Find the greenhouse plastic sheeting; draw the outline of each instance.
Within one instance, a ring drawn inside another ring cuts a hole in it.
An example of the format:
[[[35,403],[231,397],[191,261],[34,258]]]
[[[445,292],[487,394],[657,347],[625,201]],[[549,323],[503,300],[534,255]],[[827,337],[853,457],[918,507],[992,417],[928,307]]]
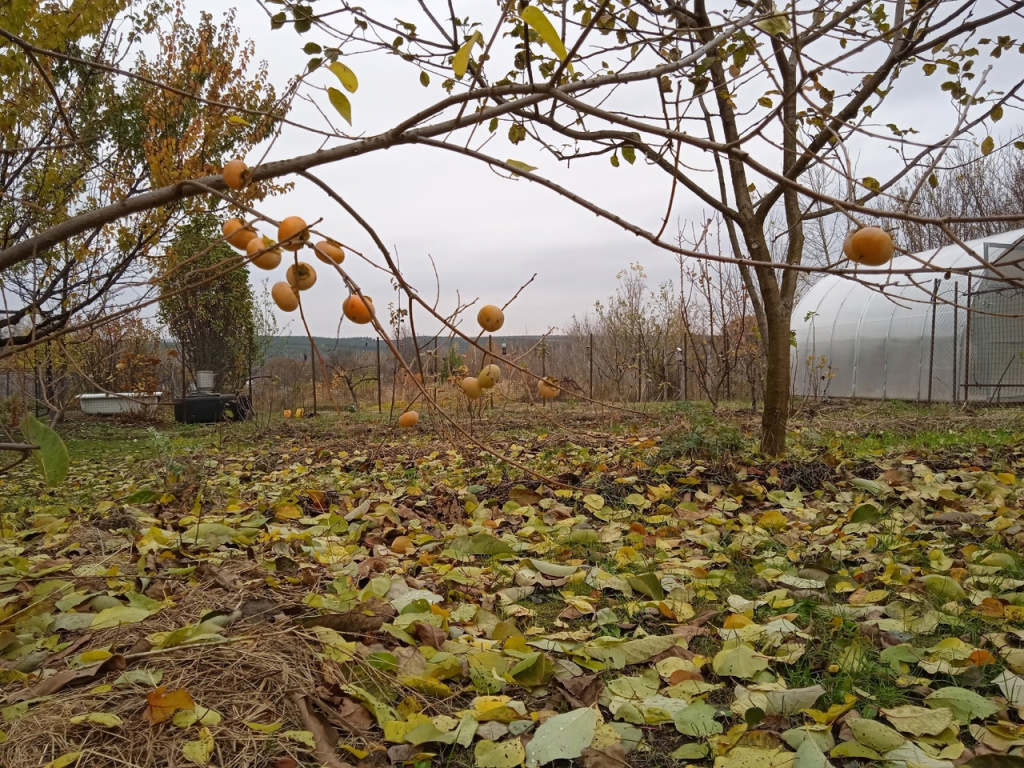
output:
[[[1006,315],[1024,315],[1024,292],[997,278],[1024,278],[1024,229],[965,243],[990,264],[984,270],[970,253],[956,245],[891,260],[891,273],[859,276],[863,283],[834,275],[824,277],[807,292],[792,314],[796,346],[793,362],[793,390],[796,395],[878,399],[995,402],[1024,400],[1024,318]],[[923,261],[932,271],[908,275],[898,273],[902,270],[920,268]],[[971,268],[970,275],[946,271]]]

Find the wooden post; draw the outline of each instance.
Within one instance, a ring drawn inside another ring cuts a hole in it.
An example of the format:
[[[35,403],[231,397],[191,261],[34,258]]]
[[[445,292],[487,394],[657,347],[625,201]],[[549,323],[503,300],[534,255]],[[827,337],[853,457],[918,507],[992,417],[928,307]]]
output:
[[[594,396],[594,386],[593,382],[594,370],[594,356],[593,337],[593,333],[589,333],[589,396],[592,400]]]
[[[315,345],[311,337],[310,339],[311,349],[310,353],[312,390],[313,404],[313,415],[317,415],[317,401],[316,378],[316,360]]]

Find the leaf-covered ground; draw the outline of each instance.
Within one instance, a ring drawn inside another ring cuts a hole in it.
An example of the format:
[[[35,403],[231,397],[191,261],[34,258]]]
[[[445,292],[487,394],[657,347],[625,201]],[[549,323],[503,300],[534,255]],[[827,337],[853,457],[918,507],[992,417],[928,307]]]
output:
[[[521,475],[474,449],[452,446],[423,429],[410,433],[375,424],[281,422],[262,434],[251,425],[149,428],[87,421],[64,429],[74,461],[69,481],[50,492],[26,466],[0,479],[0,764],[16,766],[412,766],[586,766],[889,766],[1020,765],[1021,759],[984,763],[986,755],[1012,755],[1024,749],[1024,531],[1019,500],[1024,492],[1024,433],[1018,411],[921,413],[887,406],[879,410],[822,412],[795,437],[796,448],[785,462],[760,459],[704,413],[677,410],[613,421],[560,408],[498,416],[478,425],[490,445],[552,479],[550,485]]]

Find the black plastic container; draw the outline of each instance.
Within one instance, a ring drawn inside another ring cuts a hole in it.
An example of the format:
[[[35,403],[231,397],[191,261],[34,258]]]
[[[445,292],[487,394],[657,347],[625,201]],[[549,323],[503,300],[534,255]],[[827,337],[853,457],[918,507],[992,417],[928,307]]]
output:
[[[181,399],[175,401],[174,406],[175,420],[180,423],[212,423],[227,420],[245,420],[251,418],[252,414],[251,402],[247,396],[231,394],[205,393],[198,393],[187,395],[184,405]]]

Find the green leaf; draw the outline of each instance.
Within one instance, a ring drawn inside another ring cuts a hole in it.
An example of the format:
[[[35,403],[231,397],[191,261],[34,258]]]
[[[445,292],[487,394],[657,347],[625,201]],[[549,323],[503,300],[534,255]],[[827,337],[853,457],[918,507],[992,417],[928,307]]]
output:
[[[873,504],[862,504],[851,514],[850,523],[868,523],[875,522],[881,519],[881,510]]]
[[[829,761],[822,750],[820,745],[814,739],[808,738],[801,743],[796,751],[796,757],[792,768],[834,768],[833,764]]]
[[[527,23],[561,60],[565,59],[568,53],[564,45],[551,22],[539,7],[531,5],[523,9],[520,14],[523,21]]]
[[[612,166],[616,168],[620,166],[620,162],[617,154],[612,154],[610,157],[610,162]]]
[[[58,485],[66,478],[69,468],[69,451],[59,436],[49,426],[42,423],[33,414],[29,413],[21,420],[20,429],[27,442],[37,446],[39,450],[33,451],[33,455],[47,485],[52,487]]]
[[[634,164],[636,159],[636,155],[635,148],[627,145],[621,148],[622,157],[630,164]]]
[[[633,576],[627,577],[627,582],[633,590],[654,600],[662,600],[666,597],[659,578],[656,573],[648,573],[637,576]]]
[[[713,657],[713,668],[716,675],[735,677],[742,679],[750,679],[759,672],[768,668],[769,660],[757,652],[752,646],[736,641],[730,641]]]
[[[511,166],[525,172],[531,172],[537,170],[537,167],[528,164],[524,162],[512,159],[507,159],[506,163]]]
[[[706,745],[695,743],[689,743],[680,747],[670,755],[676,760],[700,760],[707,756],[709,749]]]
[[[553,578],[563,578],[571,575],[575,573],[579,570],[579,566],[575,565],[564,565],[552,563],[536,559],[529,559],[528,561],[533,569],[546,576]]]
[[[939,183],[936,173],[931,173],[928,178],[928,182],[929,186],[933,189],[937,188]]]
[[[329,65],[328,69],[336,75],[344,88],[350,93],[355,93],[358,88],[358,80],[354,72],[344,64],[337,60]]]
[[[192,741],[188,741],[182,747],[182,752],[185,758],[195,764],[202,766],[206,766],[209,762],[215,747],[214,738],[212,734],[208,728],[203,727],[200,731],[198,740]]]
[[[888,709],[881,709],[882,713],[898,731],[917,737],[924,735],[936,735],[940,733],[952,723],[954,718],[952,711],[944,708],[932,710],[911,705],[905,705]]]
[[[338,112],[350,125],[352,124],[351,113],[351,105],[346,95],[340,91],[334,88],[328,88],[328,94],[331,103]]]
[[[90,625],[92,630],[111,628],[127,624],[139,623],[150,616],[155,612],[146,609],[126,606],[117,606],[102,610],[94,617]]]
[[[773,104],[772,100],[767,96],[763,96],[758,99],[758,105],[768,108],[772,108]]]
[[[993,122],[997,122],[1002,119],[1003,115],[1003,108],[1001,105],[997,105],[990,111],[990,116]]]
[[[983,155],[988,155],[993,151],[994,147],[994,140],[992,136],[988,136],[981,142],[981,151]]]
[[[792,32],[789,20],[787,16],[779,14],[767,18],[757,22],[755,22],[754,26],[770,35],[788,35]]]
[[[935,691],[923,699],[926,706],[933,708],[945,708],[951,710],[958,721],[965,724],[976,719],[984,719],[996,713],[1000,709],[988,699],[967,689],[953,686],[948,686]]]
[[[429,86],[430,80],[429,74],[425,71],[421,71],[419,78],[420,83],[425,87]]]
[[[962,764],[960,768],[1024,768],[1024,757],[1011,755],[988,754],[974,757],[967,762]]]
[[[897,748],[906,742],[906,738],[892,728],[878,721],[861,718],[854,718],[846,721],[857,741],[861,744],[879,753],[887,752]]]
[[[484,533],[479,533],[472,536],[465,535],[457,538],[451,544],[451,550],[461,555],[481,555],[490,556],[511,553],[512,549],[507,543],[490,534]]]
[[[966,593],[959,583],[949,576],[938,574],[928,574],[921,578],[927,591],[932,595],[940,599],[948,601],[953,600],[964,600],[966,597]]]
[[[856,477],[850,480],[850,484],[859,489],[875,495],[881,495],[885,492],[883,486],[877,482],[868,479]],[[874,187],[867,183],[869,179],[865,179],[865,185],[877,190],[880,186],[876,180],[870,178],[870,181],[874,182]]]
[[[868,188],[876,191],[880,189],[880,184],[876,178],[870,177],[866,177],[861,180],[861,182],[864,186]]]
[[[705,738],[715,734],[723,733],[723,725],[715,720],[716,709],[702,701],[698,700],[675,713],[674,722],[678,731],[684,735],[696,738]]]
[[[587,747],[592,743],[596,730],[598,716],[596,710],[591,708],[582,708],[551,717],[542,723],[527,746],[525,754],[527,768],[534,768],[561,759],[569,760],[579,758]]]
[[[482,740],[477,743],[474,751],[475,765],[479,768],[512,768],[523,765],[525,757],[525,750],[519,738],[513,738],[506,741],[498,743],[486,740]]]
[[[322,51],[322,47],[318,44],[314,42],[307,42],[303,47],[303,52],[308,55],[320,54]]]

